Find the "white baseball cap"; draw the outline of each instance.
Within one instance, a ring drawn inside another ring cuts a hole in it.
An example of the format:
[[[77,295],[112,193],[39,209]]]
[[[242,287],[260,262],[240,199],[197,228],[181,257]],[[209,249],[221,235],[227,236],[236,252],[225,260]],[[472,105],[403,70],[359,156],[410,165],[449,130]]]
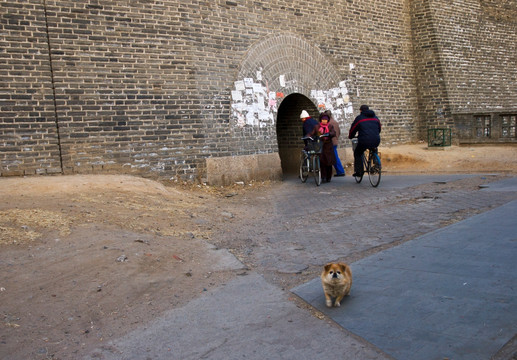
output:
[[[310,116],[306,110],[303,110],[300,115],[300,117],[301,119],[310,117]]]

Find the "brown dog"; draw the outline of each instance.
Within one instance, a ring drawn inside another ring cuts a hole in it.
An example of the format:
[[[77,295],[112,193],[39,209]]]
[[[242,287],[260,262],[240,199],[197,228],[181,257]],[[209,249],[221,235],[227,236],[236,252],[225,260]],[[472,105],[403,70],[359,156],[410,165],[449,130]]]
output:
[[[324,268],[321,274],[321,279],[326,301],[327,307],[332,307],[332,298],[335,298],[334,306],[339,307],[344,296],[349,295],[352,283],[352,275],[350,267],[344,263],[328,263]]]

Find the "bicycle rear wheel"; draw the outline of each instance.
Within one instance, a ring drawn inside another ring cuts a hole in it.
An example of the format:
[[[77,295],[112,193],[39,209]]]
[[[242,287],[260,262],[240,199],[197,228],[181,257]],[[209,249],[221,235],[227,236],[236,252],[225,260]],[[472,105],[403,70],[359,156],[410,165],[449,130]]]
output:
[[[359,183],[362,181],[364,173],[363,171],[363,174],[362,174],[358,176],[354,176],[356,182]],[[364,153],[362,156],[363,169],[367,168],[366,167],[366,159]]]
[[[302,153],[300,163],[299,174],[300,180],[304,183],[306,182],[309,175],[310,166],[309,165],[309,159],[308,155],[304,152],[302,150]]]
[[[379,185],[381,177],[381,165],[380,158],[376,152],[370,151],[369,162],[369,171],[368,173],[370,182],[373,187],[377,187]]]
[[[320,186],[321,182],[321,175],[320,162],[320,158],[317,154],[313,156],[313,164],[314,178],[317,186]]]

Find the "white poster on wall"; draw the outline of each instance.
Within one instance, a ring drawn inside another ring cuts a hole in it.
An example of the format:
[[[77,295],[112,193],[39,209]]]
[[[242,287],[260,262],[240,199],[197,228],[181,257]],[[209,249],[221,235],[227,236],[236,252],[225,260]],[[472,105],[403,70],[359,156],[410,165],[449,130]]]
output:
[[[279,78],[280,85],[281,87],[285,87],[285,75],[280,75]]]
[[[242,92],[238,90],[232,90],[231,92],[233,102],[234,101],[242,101]]]

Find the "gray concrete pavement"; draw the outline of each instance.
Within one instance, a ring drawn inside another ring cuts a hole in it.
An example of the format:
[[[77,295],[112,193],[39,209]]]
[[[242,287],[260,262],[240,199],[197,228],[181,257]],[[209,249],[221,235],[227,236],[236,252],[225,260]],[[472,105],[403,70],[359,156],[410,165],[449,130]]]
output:
[[[351,337],[347,338],[342,330],[325,322],[298,308],[289,298],[290,294],[267,283],[260,275],[252,274],[238,277],[224,286],[193,301],[184,307],[170,312],[144,329],[140,329],[94,353],[91,358],[114,359],[182,359],[186,360],[209,359],[313,359],[325,357],[335,357],[341,359],[384,359],[388,358]]]
[[[487,190],[488,191],[506,191],[511,192],[516,191],[517,187],[517,178],[513,177],[487,184],[481,187],[482,188]]]
[[[351,177],[336,178],[330,183],[317,187],[312,183],[301,184],[298,179],[287,179],[262,199],[253,199],[250,209],[260,200],[267,209],[267,216],[256,218],[254,237],[236,228],[234,233],[224,235],[227,244],[246,236],[246,246],[237,250],[253,268],[245,275],[237,276],[225,285],[207,293],[181,308],[175,309],[143,328],[138,329],[124,337],[115,339],[91,353],[88,359],[307,359],[327,358],[352,359],[370,359],[411,358],[406,355],[419,352],[418,359],[435,359],[431,340],[420,348],[412,347],[412,338],[399,327],[390,327],[397,309],[406,309],[416,302],[428,321],[417,327],[423,340],[430,334],[437,343],[450,343],[449,339],[478,339],[486,333],[486,340],[481,343],[489,350],[485,354],[497,352],[507,338],[517,332],[513,323],[505,326],[502,333],[483,332],[488,321],[491,329],[499,327],[502,319],[514,320],[516,281],[512,274],[515,261],[515,201],[517,197],[517,184],[513,179],[495,184],[491,175],[479,176],[470,182],[462,183],[472,175],[442,175],[438,176],[384,176],[379,187],[374,189],[366,182],[357,185]],[[322,263],[342,259],[352,263],[354,274],[353,296],[338,311],[326,312],[328,318],[317,316],[308,308],[297,306],[293,293],[266,279],[265,274],[306,277],[309,281],[292,289],[317,308],[323,296],[316,277]],[[492,258],[478,255],[487,249],[462,247],[474,255],[461,264],[462,252],[448,248],[449,242],[442,242],[438,250],[445,255],[445,265],[454,259],[456,266],[442,273],[412,268],[412,264],[435,266],[437,248],[423,245],[432,234],[444,234],[452,228],[457,245],[485,232],[498,241],[491,242],[494,256],[503,248],[507,250]],[[490,309],[477,316],[466,310],[466,303],[473,312],[483,310],[481,298],[469,300],[469,295],[480,295],[466,290],[473,281],[481,281],[492,290],[482,293]],[[406,342],[396,346],[407,352],[397,351],[371,337],[371,333],[385,334],[387,328]],[[357,327],[351,328],[335,314],[351,314],[354,309],[362,312],[359,319],[372,326],[364,331]],[[390,282],[404,287],[397,297],[386,294],[382,275],[391,272]],[[403,264],[403,271],[396,267],[363,266],[361,262],[382,257],[384,263]],[[441,321],[447,321],[453,309],[464,317],[452,327],[440,327]],[[441,300],[448,308],[436,312],[425,307],[433,299]],[[492,216],[492,220],[501,220],[505,225],[494,228],[482,223],[483,216]],[[466,295],[461,299],[447,278],[455,278],[462,283],[460,288]],[[453,359],[471,359],[467,347],[453,352]],[[463,326],[479,333],[462,337]],[[487,269],[492,278],[481,276],[480,268]],[[417,253],[408,250],[412,244],[419,244]],[[385,300],[387,304],[375,303],[376,299]],[[389,304],[391,312],[382,311]],[[362,301],[352,302],[356,295]],[[377,319],[383,322],[375,326]]]
[[[517,200],[502,206],[363,259],[350,265],[354,276],[353,290],[339,309],[328,309],[322,296],[320,280],[317,278],[293,290],[298,295],[333,319],[343,327],[371,342],[387,353],[400,360],[435,359],[489,359],[517,333],[517,272],[515,268],[517,256],[517,227],[514,216],[517,212]]]

